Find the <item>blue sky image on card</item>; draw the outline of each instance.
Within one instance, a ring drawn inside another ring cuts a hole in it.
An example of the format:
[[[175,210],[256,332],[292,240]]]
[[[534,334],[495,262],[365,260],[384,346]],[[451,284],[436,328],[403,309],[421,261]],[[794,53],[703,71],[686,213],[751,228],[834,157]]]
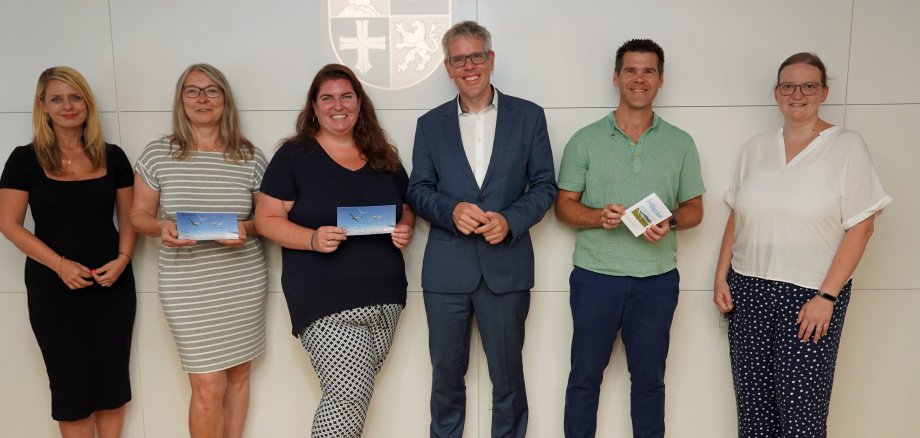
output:
[[[337,207],[337,226],[346,229],[348,235],[383,234],[389,234],[394,230],[396,222],[396,205],[381,205],[377,206]]]
[[[176,221],[180,240],[212,240],[235,239],[239,239],[239,232],[236,214],[232,213],[211,213],[189,212],[177,212]]]

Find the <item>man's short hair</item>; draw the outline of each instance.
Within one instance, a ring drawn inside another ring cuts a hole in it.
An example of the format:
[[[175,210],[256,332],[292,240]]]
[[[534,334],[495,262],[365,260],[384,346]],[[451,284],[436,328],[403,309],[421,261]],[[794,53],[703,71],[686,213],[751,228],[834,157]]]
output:
[[[657,43],[650,39],[631,39],[620,46],[616,53],[615,64],[615,72],[619,73],[622,67],[623,62],[623,58],[626,52],[655,53],[658,59],[658,68],[659,76],[663,75],[664,57],[664,53],[662,48]]]
[[[457,23],[450,28],[442,37],[442,45],[444,56],[447,57],[451,56],[449,52],[449,46],[452,41],[460,36],[481,39],[484,43],[484,51],[491,52],[492,46],[490,33],[485,27],[474,21],[469,20]]]

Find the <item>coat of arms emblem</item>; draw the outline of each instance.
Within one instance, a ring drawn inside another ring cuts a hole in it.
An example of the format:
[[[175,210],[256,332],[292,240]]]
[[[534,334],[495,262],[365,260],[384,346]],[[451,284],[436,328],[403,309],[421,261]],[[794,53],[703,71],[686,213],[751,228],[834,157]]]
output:
[[[441,37],[451,24],[451,0],[328,0],[329,31],[332,45],[339,62],[350,67],[364,84],[381,89],[398,89],[410,87],[420,82],[437,70],[443,59]]]

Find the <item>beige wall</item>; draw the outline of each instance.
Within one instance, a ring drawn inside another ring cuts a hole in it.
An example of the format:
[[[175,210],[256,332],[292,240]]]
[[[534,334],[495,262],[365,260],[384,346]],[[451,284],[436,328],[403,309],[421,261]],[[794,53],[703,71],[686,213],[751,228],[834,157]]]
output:
[[[706,218],[700,228],[680,233],[681,299],[674,322],[668,374],[667,421],[671,437],[731,437],[735,432],[735,415],[725,331],[711,302],[711,278],[727,209],[721,200],[743,141],[754,134],[779,127],[781,120],[770,95],[776,67],[788,54],[805,50],[819,52],[830,69],[832,91],[822,113],[827,120],[860,131],[868,142],[883,182],[895,201],[877,221],[877,231],[855,277],[854,294],[841,347],[829,423],[832,437],[920,437],[920,345],[914,336],[920,329],[913,310],[920,307],[920,241],[915,218],[920,216],[916,163],[920,161],[920,145],[912,131],[920,117],[920,4],[913,0],[832,0],[749,2],[722,0],[631,2],[619,0],[552,1],[548,0],[453,0],[453,21],[474,18],[492,29],[497,56],[494,83],[504,92],[532,100],[545,107],[557,166],[567,139],[577,129],[609,112],[617,97],[610,83],[615,48],[626,39],[641,36],[655,38],[666,50],[666,82],[656,102],[660,115],[694,135],[700,150],[706,186]],[[62,1],[0,0],[0,156],[5,158],[14,146],[29,142],[31,101],[36,77],[47,65],[71,65],[85,74],[97,94],[108,139],[123,146],[133,161],[147,142],[167,132],[175,77],[191,62],[207,61],[221,68],[233,83],[241,108],[244,131],[270,156],[279,138],[289,135],[313,73],[325,63],[334,62],[323,1]],[[524,351],[530,404],[530,437],[560,437],[571,325],[567,301],[573,232],[549,214],[533,231],[537,257],[537,276]],[[156,295],[156,240],[141,239],[135,257],[139,303],[131,368],[134,392],[124,435],[129,438],[184,437],[189,390]],[[21,252],[3,239],[0,252],[0,423],[3,437],[50,437],[56,434],[43,366],[28,324]],[[268,353],[255,361],[248,437],[305,437],[320,393],[306,354],[290,332],[280,281],[280,256],[277,246],[268,245],[271,275],[268,322]],[[409,299],[389,360],[381,373],[366,429],[366,437],[422,437],[427,433],[430,370],[419,276],[428,225],[420,223],[414,243],[405,251],[410,288]],[[455,94],[450,81],[439,71],[414,88],[398,91],[370,90],[382,121],[408,162],[417,116]],[[599,436],[630,437],[627,375],[622,347],[617,347],[603,387]],[[490,384],[480,346],[475,340],[468,382],[467,437],[488,437],[490,416]]]

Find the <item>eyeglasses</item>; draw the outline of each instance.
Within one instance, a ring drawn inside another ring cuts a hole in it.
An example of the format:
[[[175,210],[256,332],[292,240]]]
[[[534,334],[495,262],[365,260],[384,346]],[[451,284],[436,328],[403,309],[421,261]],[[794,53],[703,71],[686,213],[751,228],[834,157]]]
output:
[[[447,58],[450,65],[456,68],[463,67],[468,59],[475,65],[481,65],[488,59],[489,55],[489,51],[484,51],[482,52],[477,52],[467,55],[461,55],[451,56]]]
[[[813,82],[808,82],[800,84],[795,84],[787,82],[777,84],[776,87],[782,96],[790,96],[794,94],[797,88],[801,89],[802,94],[808,96],[814,95],[819,89],[819,88],[824,86],[825,84]]]
[[[191,98],[197,98],[202,91],[209,98],[216,98],[221,96],[221,89],[217,86],[213,85],[203,88],[195,86],[186,86],[182,92],[184,97]]]

